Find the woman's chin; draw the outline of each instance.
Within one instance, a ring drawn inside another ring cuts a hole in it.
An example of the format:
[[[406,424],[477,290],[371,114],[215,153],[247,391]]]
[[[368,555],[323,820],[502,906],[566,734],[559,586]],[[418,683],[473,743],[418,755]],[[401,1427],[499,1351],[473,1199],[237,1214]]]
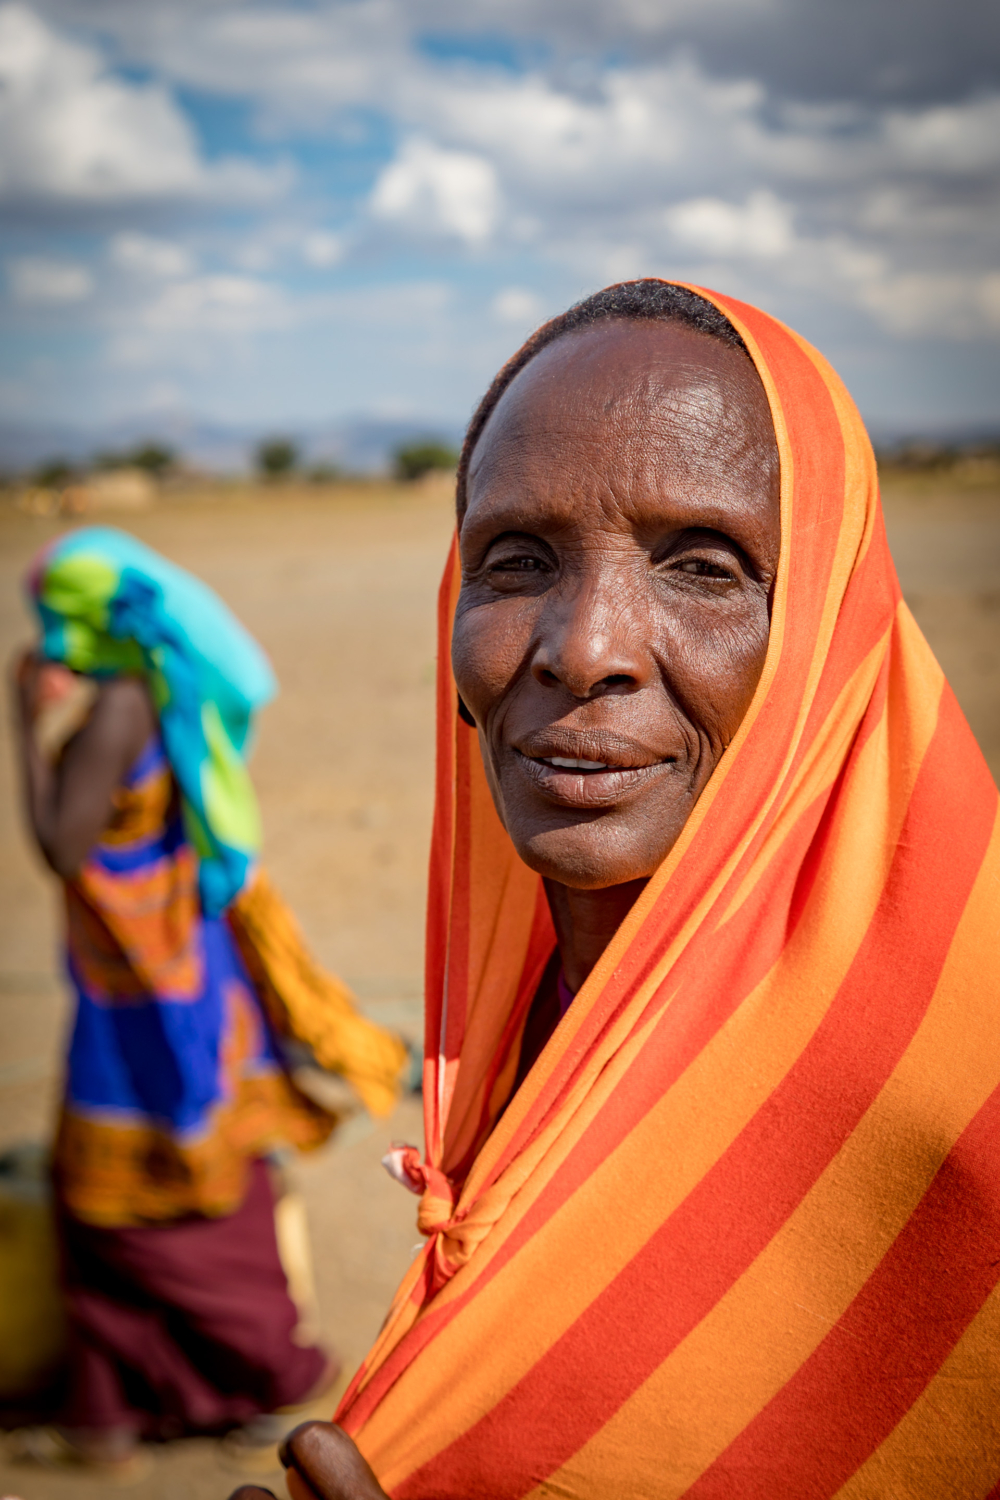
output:
[[[599,890],[647,878],[654,872],[667,851],[655,857],[645,850],[617,850],[609,847],[608,830],[601,820],[595,823],[538,832],[521,839],[515,830],[510,831],[516,849],[522,861],[543,877],[578,890]]]

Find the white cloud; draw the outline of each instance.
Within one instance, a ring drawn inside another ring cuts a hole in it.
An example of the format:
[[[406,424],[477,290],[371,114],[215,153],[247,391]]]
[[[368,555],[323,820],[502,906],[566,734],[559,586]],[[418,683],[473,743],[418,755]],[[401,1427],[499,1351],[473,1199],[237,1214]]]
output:
[[[141,276],[156,278],[171,278],[189,274],[194,268],[194,261],[189,251],[174,242],[135,232],[121,232],[111,239],[109,250],[112,261],[119,268]]]
[[[512,286],[501,290],[493,299],[491,306],[494,315],[499,322],[517,327],[534,326],[540,322],[542,315],[542,301],[532,292],[522,287]]]
[[[107,356],[111,367],[147,370],[159,378],[175,379],[173,372],[230,366],[237,347],[243,360],[255,337],[292,330],[309,310],[297,305],[280,284],[240,273],[219,272],[162,280],[141,299],[116,304],[111,312]]]
[[[846,234],[804,235],[795,232],[789,208],[758,193],[741,206],[710,198],[679,204],[664,215],[673,236],[716,261],[690,278],[716,284],[731,277],[734,270],[755,259],[771,263],[777,286],[807,290],[816,296],[851,303],[871,314],[880,326],[897,336],[936,334],[964,338],[1000,332],[1000,274],[955,270],[908,270],[886,253]]]
[[[429,33],[493,33],[516,40],[568,39],[576,74],[593,72],[585,58],[589,47],[596,58],[635,44],[648,49],[650,37],[669,38],[680,24],[693,18],[713,26],[736,19],[758,24],[763,17],[780,15],[788,0],[618,0],[614,6],[599,0],[477,0],[473,7],[465,0],[312,0],[296,5],[238,0],[150,0],[128,6],[119,0],[88,0],[89,24],[116,37],[124,52],[186,85],[265,102],[275,118],[324,120],[353,104],[397,107],[412,78],[441,78],[441,70],[431,66],[414,40]],[[49,12],[69,21],[77,20],[79,0],[39,0]]]
[[[272,282],[244,276],[217,275],[164,283],[146,304],[118,307],[101,374],[105,383],[120,382],[127,387],[128,411],[153,405],[149,390],[162,390],[164,410],[184,405],[221,420],[240,420],[239,404],[254,391],[256,420],[270,424],[328,416],[335,389],[341,408],[400,413],[427,412],[433,399],[435,381],[451,377],[456,336],[454,293],[446,283],[414,281],[295,296]],[[388,369],[383,351],[390,340],[394,353]],[[471,352],[481,360],[481,340]],[[494,348],[487,351],[486,361],[500,352]],[[477,386],[485,372],[477,368]]]
[[[756,118],[765,96],[754,81],[721,82],[707,78],[690,59],[680,58],[668,67],[604,70],[589,89],[578,92],[539,72],[525,76],[493,75],[487,78],[412,79],[403,101],[409,113],[422,116],[427,134],[455,149],[473,149],[495,165],[506,195],[547,216],[577,208],[587,211],[620,205],[633,212],[675,195],[678,189],[702,183],[708,170],[714,177],[740,147],[737,134]]]
[[[336,265],[343,259],[345,252],[343,237],[328,231],[314,230],[307,234],[302,244],[302,254],[305,261],[316,268],[327,268]]]
[[[9,261],[7,267],[10,292],[15,301],[22,304],[39,306],[72,304],[87,299],[94,292],[94,278],[84,265],[42,257],[24,256]]]
[[[190,122],[161,83],[129,83],[109,73],[97,48],[60,36],[32,10],[17,1],[0,5],[0,196],[16,199],[58,199],[100,203],[212,194],[260,199],[280,187],[280,176],[246,162],[204,163]]]
[[[178,333],[202,332],[247,333],[287,327],[293,317],[287,295],[280,286],[247,275],[216,273],[171,282],[165,285],[157,298],[141,312],[141,322],[148,328]]]
[[[1000,273],[994,272],[982,277],[978,288],[980,304],[992,328],[1000,330]]]
[[[410,229],[420,235],[446,234],[472,245],[484,242],[491,234],[499,214],[499,197],[495,169],[485,157],[469,152],[443,149],[425,140],[411,139],[404,144],[398,156],[380,174],[371,193],[370,206],[374,218]]]
[[[661,34],[672,26],[691,17],[721,19],[757,17],[778,12],[780,8],[779,0],[615,0],[614,28],[641,34]],[[531,16],[537,21],[537,0],[528,0],[521,7],[526,19]]]
[[[934,170],[965,175],[997,166],[1000,162],[1000,96],[974,99],[946,106],[932,106],[920,110],[892,111],[885,116],[884,138],[887,149],[909,165],[921,171]]]
[[[170,414],[181,409],[184,403],[184,393],[176,382],[168,380],[154,380],[142,395],[137,403],[137,409],[144,410],[154,414]]]
[[[861,111],[855,106],[769,110],[764,90],[752,80],[725,82],[710,78],[689,58],[660,66],[610,69],[580,94],[542,74],[483,78],[474,89],[467,77],[427,95],[421,106],[428,135],[453,149],[471,149],[494,166],[506,210],[498,229],[512,246],[517,225],[532,224],[529,237],[547,259],[568,265],[585,283],[658,271],[731,287],[780,311],[790,291],[809,294],[818,304],[851,304],[895,335],[936,333],[959,338],[992,333],[989,275],[1000,252],[995,161],[1000,165],[1000,98],[973,100],[944,109]]]
[[[115,37],[124,54],[184,86],[259,103],[272,125],[324,122],[348,105],[384,106],[392,97],[390,92],[411,59],[410,45],[415,19],[406,0],[325,0],[297,5],[236,0],[143,0],[135,4],[88,0],[88,25]],[[71,24],[79,24],[79,0],[37,0],[48,12]]]
[[[679,203],[667,210],[664,217],[669,229],[679,242],[711,255],[772,259],[786,255],[795,243],[792,208],[767,190],[759,190],[749,195],[744,205],[731,204],[717,198],[700,198]]]
[[[943,333],[963,337],[986,333],[1000,333],[1000,274],[992,273],[981,276],[956,274],[942,271],[930,273],[906,272],[874,278],[860,286],[860,298],[884,327],[897,334]]]

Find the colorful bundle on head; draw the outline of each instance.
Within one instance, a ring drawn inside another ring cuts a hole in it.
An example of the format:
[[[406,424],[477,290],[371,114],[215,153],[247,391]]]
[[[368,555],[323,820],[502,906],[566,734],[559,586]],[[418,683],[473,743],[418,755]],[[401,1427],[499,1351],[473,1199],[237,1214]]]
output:
[[[146,679],[158,714],[165,748],[182,795],[186,832],[200,859],[199,881],[203,907],[210,916],[221,912],[245,884],[260,848],[259,810],[246,766],[254,713],[275,694],[275,681],[263,651],[207,585],[122,531],[96,526],[72,532],[45,549],[35,561],[27,584],[42,627],[41,655],[96,678],[136,673]]]

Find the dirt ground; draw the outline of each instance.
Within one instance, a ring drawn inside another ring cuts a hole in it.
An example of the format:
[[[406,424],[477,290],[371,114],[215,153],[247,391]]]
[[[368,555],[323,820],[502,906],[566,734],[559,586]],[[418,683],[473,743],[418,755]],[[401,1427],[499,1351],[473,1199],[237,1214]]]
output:
[[[419,1031],[425,868],[432,792],[434,598],[452,526],[447,492],[386,486],[254,490],[222,486],[173,498],[149,511],[98,518],[126,528],[207,580],[226,599],[269,651],[281,683],[281,697],[264,713],[253,768],[264,814],[266,864],[300,918],[318,957],[348,980],[372,1015],[411,1032]],[[908,600],[942,663],[996,776],[1000,774],[1000,486],[994,477],[894,478],[885,487],[890,538]],[[350,1125],[339,1141],[293,1169],[308,1206],[324,1330],[352,1368],[369,1345],[415,1242],[414,1201],[378,1168],[388,1139],[420,1140],[420,1106],[411,1098],[391,1120],[367,1130]],[[11,760],[7,696],[0,716],[0,1149],[17,1140],[45,1138],[54,1115],[68,999],[58,976],[54,890],[23,835]],[[130,1491],[139,1500],[222,1500],[238,1482],[222,1469],[214,1443],[196,1439],[157,1452],[152,1475]],[[31,636],[17,581],[33,551],[63,526],[0,504],[0,656]],[[0,1490],[30,1500],[97,1500],[107,1486],[75,1476],[48,1475],[0,1464]],[[280,1475],[265,1481],[284,1495]]]

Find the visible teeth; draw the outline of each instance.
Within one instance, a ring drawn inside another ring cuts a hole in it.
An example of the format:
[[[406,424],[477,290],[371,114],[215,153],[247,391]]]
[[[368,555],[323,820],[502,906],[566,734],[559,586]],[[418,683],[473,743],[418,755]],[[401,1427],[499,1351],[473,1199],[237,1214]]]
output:
[[[603,770],[608,768],[606,764],[590,760],[556,757],[547,758],[548,763],[554,767],[560,768],[591,771]]]

